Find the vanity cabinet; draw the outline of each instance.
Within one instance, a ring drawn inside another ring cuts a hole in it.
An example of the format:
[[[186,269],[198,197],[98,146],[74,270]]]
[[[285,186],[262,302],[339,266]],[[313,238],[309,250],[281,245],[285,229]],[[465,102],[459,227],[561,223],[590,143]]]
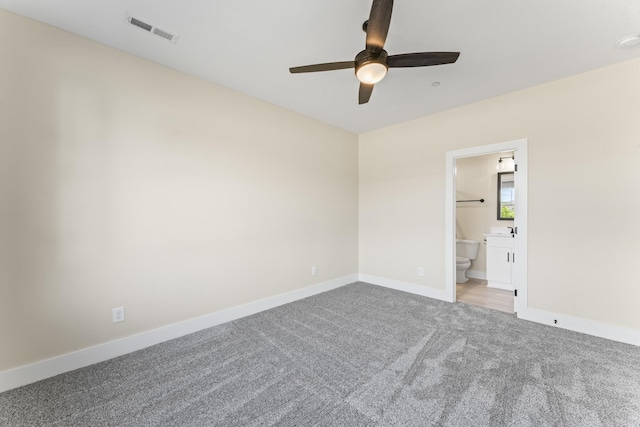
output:
[[[486,266],[488,287],[509,290],[513,290],[513,275],[514,253],[514,239],[512,234],[485,234],[486,248]]]

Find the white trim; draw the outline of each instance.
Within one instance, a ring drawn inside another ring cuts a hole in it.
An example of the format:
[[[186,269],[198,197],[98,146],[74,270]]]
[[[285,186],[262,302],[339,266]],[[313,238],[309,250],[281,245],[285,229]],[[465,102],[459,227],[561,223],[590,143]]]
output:
[[[640,346],[640,331],[586,319],[579,318],[566,315],[548,312],[536,309],[527,309],[518,314],[518,318],[525,320],[547,325],[555,326],[560,328],[633,345]],[[360,273],[359,277],[359,281],[375,285],[423,296],[448,302],[454,302],[448,299],[449,294],[444,290],[436,289],[412,283],[366,274]],[[559,322],[557,324],[553,323],[555,319]]]
[[[456,230],[456,208],[455,204],[456,192],[456,180],[455,157],[453,157],[453,152],[446,152],[446,159],[445,200],[445,292],[448,296],[447,301],[456,302],[456,248],[455,244]]]
[[[568,330],[624,343],[640,346],[640,331],[610,324],[566,315],[549,312],[542,310],[528,308],[517,314],[519,318],[537,323],[549,325]]]
[[[515,176],[516,200],[516,219],[513,225],[518,227],[518,235],[515,244],[514,252],[518,255],[519,262],[514,265],[514,282],[518,291],[518,296],[515,300],[515,308],[517,312],[523,311],[528,306],[527,297],[527,188],[527,166],[528,162],[527,147],[527,139],[522,139],[505,142],[450,151],[446,153],[445,202],[445,290],[448,301],[456,301],[455,271],[456,265],[455,261],[456,209],[455,203],[456,195],[456,174],[455,161],[459,158],[471,157],[509,151],[513,151],[518,165],[518,171]]]
[[[373,275],[360,273],[359,277],[359,281],[405,292],[427,297],[448,302],[452,302],[445,290],[433,288],[409,282],[407,282],[386,278]]]
[[[514,244],[514,251],[513,255],[514,259],[512,281],[514,289],[518,289],[518,297],[514,299],[516,312],[523,311],[528,308],[528,226],[528,146],[526,138],[520,142],[514,152],[515,162],[519,170],[514,174],[514,182],[516,205],[516,217],[514,221],[514,227],[517,227],[518,231]]]
[[[292,302],[334,289],[359,281],[453,303],[448,291],[402,281],[366,274],[353,274],[336,279],[220,311],[196,318],[151,330],[35,363],[0,372],[0,393],[12,389],[139,350],[163,342]],[[640,346],[640,331],[599,322],[540,310],[527,308],[518,313],[518,318],[629,344]]]
[[[486,280],[486,272],[483,271],[473,270],[470,269],[466,271],[465,276],[469,278],[472,278],[482,280]]]
[[[0,392],[2,392],[97,363],[208,328],[321,293],[358,281],[358,274],[353,274],[339,278],[245,304],[216,312],[192,319],[169,325],[73,352],[31,364],[0,372]]]

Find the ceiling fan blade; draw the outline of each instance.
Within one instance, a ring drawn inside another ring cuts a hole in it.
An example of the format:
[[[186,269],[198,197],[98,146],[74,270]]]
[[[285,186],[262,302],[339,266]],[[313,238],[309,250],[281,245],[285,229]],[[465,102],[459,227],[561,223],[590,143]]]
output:
[[[389,68],[414,67],[431,66],[436,65],[447,64],[456,62],[460,54],[459,52],[423,52],[421,53],[415,53],[392,55],[387,58],[387,63]]]
[[[360,83],[359,90],[359,105],[364,104],[368,102],[371,96],[374,86],[374,84],[368,84]]]
[[[389,29],[393,5],[393,0],[373,0],[371,11],[367,25],[366,48],[368,51],[378,52],[383,49]]]
[[[344,61],[342,62],[337,62],[317,64],[295,67],[290,67],[290,73],[300,73],[315,72],[337,70],[343,69],[354,68],[355,66],[355,61]]]

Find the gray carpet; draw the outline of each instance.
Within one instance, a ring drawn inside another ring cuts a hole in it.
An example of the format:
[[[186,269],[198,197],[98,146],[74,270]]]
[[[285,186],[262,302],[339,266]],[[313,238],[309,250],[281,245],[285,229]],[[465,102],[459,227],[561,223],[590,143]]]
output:
[[[28,386],[0,394],[0,426],[396,426],[640,426],[640,348],[515,319],[513,315],[462,304],[451,304],[371,285],[357,283]]]

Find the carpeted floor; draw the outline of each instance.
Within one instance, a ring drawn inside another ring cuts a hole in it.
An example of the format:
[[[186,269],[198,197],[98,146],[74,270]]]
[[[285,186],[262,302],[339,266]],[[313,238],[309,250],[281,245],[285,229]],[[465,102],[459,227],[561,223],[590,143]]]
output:
[[[451,304],[371,285],[357,283],[83,369],[0,394],[0,425],[5,426],[474,426],[640,426],[640,348],[515,319],[513,315],[462,304]]]

